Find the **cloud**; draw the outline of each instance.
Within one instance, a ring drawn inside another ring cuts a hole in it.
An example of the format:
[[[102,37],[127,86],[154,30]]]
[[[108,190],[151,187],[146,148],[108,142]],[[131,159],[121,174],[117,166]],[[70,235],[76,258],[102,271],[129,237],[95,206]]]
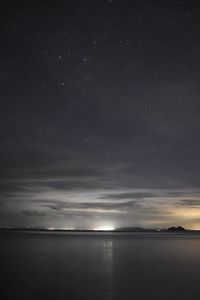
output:
[[[113,193],[104,194],[100,197],[103,199],[111,199],[115,200],[132,199],[140,199],[152,197],[156,197],[157,195],[158,194],[148,191],[150,192],[144,192],[140,191],[142,192],[135,192]]]
[[[199,207],[200,205],[200,199],[185,199],[181,200],[178,204],[181,206],[194,207]]]
[[[60,202],[56,201],[58,202],[43,204],[47,207],[53,210],[64,211],[85,211],[90,212],[95,211],[101,213],[117,213],[122,214],[127,213],[130,208],[134,206],[134,202],[131,201],[119,203],[109,202],[78,202],[74,203],[72,202]]]
[[[35,210],[23,210],[22,213],[23,215],[33,217],[45,217],[50,215],[46,212],[45,212],[38,210],[39,211]]]
[[[198,205],[197,198],[200,193],[198,189],[192,188],[172,188],[159,186],[155,186],[147,173],[144,177],[143,172],[137,171],[140,167],[135,163],[135,170],[133,165],[122,162],[117,163],[96,161],[94,165],[89,158],[82,159],[79,157],[76,161],[75,156],[62,155],[61,158],[51,161],[51,154],[47,154],[43,162],[43,156],[38,155],[41,159],[37,161],[37,156],[33,161],[26,163],[27,156],[22,157],[17,163],[8,165],[8,170],[9,176],[3,176],[3,171],[0,177],[0,201],[2,216],[1,220],[6,220],[6,216],[12,215],[12,220],[19,224],[23,224],[32,220],[41,224],[46,224],[48,219],[49,224],[55,224],[57,219],[62,221],[58,225],[73,223],[75,218],[81,218],[87,224],[96,217],[105,218],[117,224],[133,224],[137,225],[154,224],[160,220],[166,223],[170,220],[173,220],[172,211],[181,207]],[[4,162],[3,168],[6,169],[6,163]]]

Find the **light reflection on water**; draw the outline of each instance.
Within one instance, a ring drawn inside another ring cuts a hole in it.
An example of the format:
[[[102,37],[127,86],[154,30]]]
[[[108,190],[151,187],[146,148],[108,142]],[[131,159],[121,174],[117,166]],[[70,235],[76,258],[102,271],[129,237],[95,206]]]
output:
[[[39,300],[54,299],[62,300],[66,299],[75,300],[93,299],[98,300],[147,300],[164,300],[199,300],[200,289],[199,285],[200,271],[200,236],[138,234],[85,234],[73,235],[49,233],[39,234],[15,233],[7,234],[0,234],[1,275],[4,277],[1,283],[6,295],[3,299]]]
[[[112,292],[113,290],[113,241],[110,239],[103,241],[103,255],[102,259],[106,270],[105,273],[107,280],[107,292],[105,296],[105,297],[107,298],[104,298],[109,300],[113,298]]]
[[[113,251],[113,241],[111,240],[107,240],[103,242],[103,260],[106,264],[108,268],[109,271],[112,271],[112,267]]]

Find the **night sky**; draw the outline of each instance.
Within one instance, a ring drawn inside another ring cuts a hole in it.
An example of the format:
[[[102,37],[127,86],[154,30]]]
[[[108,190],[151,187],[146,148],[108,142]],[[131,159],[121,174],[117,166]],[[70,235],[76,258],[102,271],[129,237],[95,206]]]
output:
[[[200,229],[200,49],[200,5],[194,1],[129,1],[111,0],[7,1],[0,4],[1,31],[0,36],[0,214],[0,226],[31,226],[65,228],[107,228],[125,226],[141,226],[149,228],[160,228],[173,225],[180,225],[190,228]]]

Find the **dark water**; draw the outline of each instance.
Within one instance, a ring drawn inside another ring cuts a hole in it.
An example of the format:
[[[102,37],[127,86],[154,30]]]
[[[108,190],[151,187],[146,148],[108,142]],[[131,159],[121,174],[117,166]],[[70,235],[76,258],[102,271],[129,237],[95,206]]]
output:
[[[74,234],[52,233],[0,233],[1,285],[0,294],[2,299],[18,299],[22,300],[43,299],[67,299],[71,300],[98,299],[118,299],[122,300],[163,299],[169,300],[200,299],[200,236],[176,234],[113,234],[109,233],[101,234]]]

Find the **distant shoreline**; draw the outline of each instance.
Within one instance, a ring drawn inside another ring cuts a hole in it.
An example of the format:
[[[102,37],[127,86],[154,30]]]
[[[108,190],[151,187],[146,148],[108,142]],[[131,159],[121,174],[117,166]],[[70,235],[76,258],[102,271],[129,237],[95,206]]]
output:
[[[192,230],[186,229],[181,231],[177,230],[173,230],[173,231],[166,229],[126,229],[104,230],[97,230],[77,229],[73,230],[61,229],[52,229],[26,228],[0,228],[0,232],[43,232],[54,233],[58,232],[65,233],[114,233],[112,234],[121,233],[142,233],[169,234],[192,234],[190,233],[200,234],[200,230]]]

